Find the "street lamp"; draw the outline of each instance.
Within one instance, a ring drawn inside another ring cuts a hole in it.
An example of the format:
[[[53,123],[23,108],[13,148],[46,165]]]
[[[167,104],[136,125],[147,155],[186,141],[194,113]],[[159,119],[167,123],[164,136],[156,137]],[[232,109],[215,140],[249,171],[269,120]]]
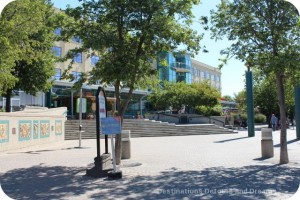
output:
[[[300,137],[300,85],[296,85],[294,89],[295,97],[295,113],[296,129],[296,136],[299,141]],[[300,1],[298,0],[285,0],[288,2],[294,5],[298,11],[298,14],[300,14]]]
[[[245,66],[247,67],[247,71],[245,72],[246,80],[246,94],[247,112],[247,121],[248,133],[248,137],[253,137],[255,136],[254,121],[254,114],[253,97],[253,83],[252,72],[248,63],[246,63]]]

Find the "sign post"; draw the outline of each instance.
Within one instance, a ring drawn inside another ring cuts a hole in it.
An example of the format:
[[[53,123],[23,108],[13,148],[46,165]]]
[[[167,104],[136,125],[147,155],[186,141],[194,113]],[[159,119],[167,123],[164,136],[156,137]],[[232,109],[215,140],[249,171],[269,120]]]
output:
[[[108,177],[112,179],[118,179],[122,178],[122,171],[116,168],[115,151],[114,146],[114,142],[113,135],[116,134],[121,134],[121,121],[120,119],[116,117],[117,118],[111,117],[107,117],[109,118],[102,118],[100,119],[101,125],[101,133],[107,135],[111,135],[111,146],[112,150],[113,166],[113,171],[111,171],[108,173]]]
[[[107,177],[109,169],[107,169],[110,164],[110,154],[108,153],[107,142],[107,136],[106,134],[105,143],[105,152],[104,154],[100,156],[100,129],[101,119],[106,119],[106,98],[104,90],[102,87],[98,87],[97,93],[96,96],[96,137],[97,155],[94,159],[94,162],[95,166],[91,169],[87,169],[86,171],[86,175],[93,177]]]

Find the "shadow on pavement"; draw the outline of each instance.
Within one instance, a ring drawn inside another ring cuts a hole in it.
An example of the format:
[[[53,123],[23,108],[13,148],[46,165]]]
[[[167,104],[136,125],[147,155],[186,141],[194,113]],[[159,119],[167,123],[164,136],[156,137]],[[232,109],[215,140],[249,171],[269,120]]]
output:
[[[1,185],[5,193],[12,198],[17,200],[30,199],[34,200],[45,199],[73,199],[81,195],[82,199],[148,199],[152,200],[163,199],[181,199],[185,197],[192,199],[236,199],[240,200],[245,199],[268,199],[277,192],[293,194],[297,191],[300,180],[300,170],[282,165],[274,165],[270,166],[258,165],[236,168],[226,168],[220,167],[208,168],[201,171],[184,171],[174,168],[160,172],[160,174],[155,176],[140,176],[128,177],[123,173],[123,179],[119,180],[106,181],[102,179],[94,179],[83,175],[86,168],[54,166],[54,167],[39,165],[28,168],[15,169],[0,175]]]
[[[221,143],[233,141],[238,140],[249,138],[250,137],[240,137],[238,138],[228,139],[226,140],[216,141],[213,143]]]
[[[287,141],[287,144],[290,144],[295,142],[300,141],[300,140],[296,139],[292,139],[294,140]],[[275,145],[273,146],[275,147],[280,147],[280,143]]]

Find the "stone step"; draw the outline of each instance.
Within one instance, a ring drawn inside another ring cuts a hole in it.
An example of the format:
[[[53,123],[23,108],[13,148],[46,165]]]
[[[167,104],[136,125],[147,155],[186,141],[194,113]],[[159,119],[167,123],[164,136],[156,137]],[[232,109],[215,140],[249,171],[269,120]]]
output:
[[[221,134],[226,134],[233,133],[232,131],[222,127],[219,127],[213,124],[195,124],[175,125],[177,124],[151,120],[135,119],[125,119],[123,123],[123,130],[131,130],[131,137],[159,137],[170,136],[193,135]],[[74,140],[79,139],[79,120],[68,120],[65,125],[66,129],[65,138],[67,140]],[[96,120],[82,120],[82,130],[86,132],[82,132],[82,139],[91,139],[96,138]],[[100,138],[104,137],[102,134]]]

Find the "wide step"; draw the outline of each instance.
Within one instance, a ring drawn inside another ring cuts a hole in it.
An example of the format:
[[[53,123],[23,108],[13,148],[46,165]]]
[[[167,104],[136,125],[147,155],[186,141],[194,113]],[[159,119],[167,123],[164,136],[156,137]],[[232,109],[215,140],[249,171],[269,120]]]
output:
[[[160,122],[151,120],[137,119],[125,119],[123,123],[123,130],[131,130],[131,137],[155,137],[172,136],[195,135],[221,134],[230,134],[234,133],[233,131],[228,129],[211,124],[191,125],[176,125],[172,123]],[[65,124],[65,140],[75,140],[79,139],[79,120],[68,120]],[[82,120],[82,127],[83,132],[81,138],[84,139],[96,139],[96,120]],[[103,135],[100,136],[103,138]]]

